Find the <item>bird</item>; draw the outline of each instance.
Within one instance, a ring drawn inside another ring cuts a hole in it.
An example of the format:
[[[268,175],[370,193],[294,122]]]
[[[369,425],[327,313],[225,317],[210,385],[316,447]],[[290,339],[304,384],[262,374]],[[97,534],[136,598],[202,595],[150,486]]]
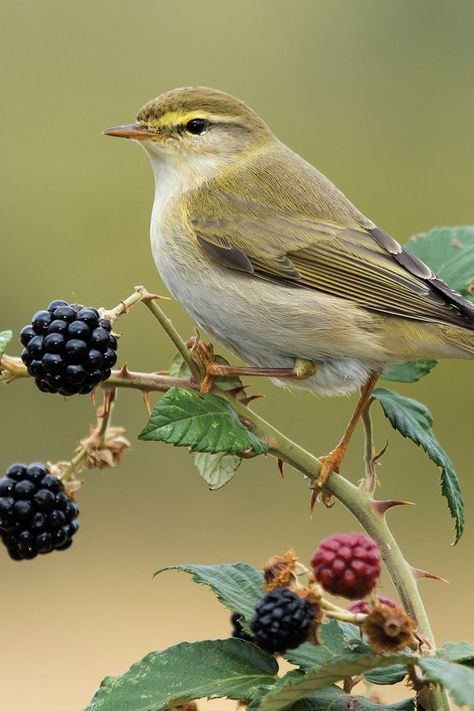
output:
[[[448,286],[429,267],[358,210],[330,180],[276,137],[264,120],[244,102],[224,92],[206,87],[185,87],[171,90],[144,104],[133,123],[106,129],[104,135],[133,139],[143,147],[150,158],[155,178],[155,192],[150,231],[152,252],[159,272],[172,297],[182,305],[196,324],[247,364],[244,368],[215,363],[212,350],[200,350],[208,381],[217,376],[233,374],[270,376],[277,384],[299,386],[323,395],[343,395],[360,388],[360,398],[341,439],[333,450],[321,458],[322,466],[317,483],[321,490],[333,470],[338,473],[355,427],[368,405],[377,380],[387,366],[420,358],[449,358],[474,359],[474,305]]]

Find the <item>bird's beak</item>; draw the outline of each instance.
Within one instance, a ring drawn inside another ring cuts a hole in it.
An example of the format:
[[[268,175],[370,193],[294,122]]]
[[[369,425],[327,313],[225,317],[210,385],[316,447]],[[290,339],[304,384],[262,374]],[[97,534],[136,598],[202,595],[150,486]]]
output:
[[[131,124],[121,125],[103,130],[103,135],[141,140],[146,140],[152,138],[157,138],[156,132],[150,131],[147,127],[137,123],[133,123]]]

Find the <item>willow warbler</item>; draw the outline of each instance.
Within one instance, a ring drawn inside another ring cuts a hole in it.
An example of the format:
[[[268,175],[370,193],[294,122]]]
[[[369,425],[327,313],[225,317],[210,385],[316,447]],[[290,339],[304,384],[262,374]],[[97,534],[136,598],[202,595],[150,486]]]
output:
[[[106,130],[104,134],[138,140],[150,157],[157,185],[151,223],[151,246],[158,269],[172,296],[183,305],[195,322],[252,367],[242,370],[249,373],[293,377],[293,382],[324,394],[342,394],[363,386],[363,395],[352,422],[353,426],[366,404],[376,378],[386,365],[421,358],[474,358],[474,306],[446,285],[425,265],[363,214],[320,172],[281,142],[253,110],[228,94],[208,88],[178,88],[150,101],[139,111],[136,122]],[[338,454],[328,466],[332,471],[339,466]],[[209,372],[216,374],[223,371],[210,363]]]

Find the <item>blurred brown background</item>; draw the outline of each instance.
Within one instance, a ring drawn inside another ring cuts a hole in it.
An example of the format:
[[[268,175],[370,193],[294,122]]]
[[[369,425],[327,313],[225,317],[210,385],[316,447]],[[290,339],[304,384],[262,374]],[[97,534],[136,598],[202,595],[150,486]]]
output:
[[[147,233],[154,186],[147,158],[137,146],[101,137],[101,128],[131,120],[143,102],[174,86],[200,84],[221,88],[242,98],[266,118],[278,135],[336,182],[364,212],[401,240],[430,226],[473,223],[474,5],[469,0],[404,2],[305,0],[175,1],[1,0],[0,60],[1,64],[1,225],[0,328],[19,329],[52,298],[70,298],[91,305],[113,306],[139,283],[163,292],[150,255]],[[153,571],[175,561],[213,562],[243,560],[255,564],[292,545],[306,562],[320,537],[359,526],[340,505],[308,515],[308,490],[300,475],[288,469],[282,482],[272,459],[245,462],[234,481],[221,492],[209,493],[185,450],[135,440],[147,417],[139,393],[120,392],[115,422],[126,426],[134,446],[119,471],[89,472],[80,496],[81,529],[70,551],[16,564],[0,550],[2,655],[0,691],[4,711],[77,711],[85,706],[104,675],[121,673],[148,651],[186,640],[229,635],[228,614],[206,589],[193,586],[184,574],[167,573],[152,581]],[[389,520],[411,562],[445,576],[451,583],[422,582],[421,587],[439,642],[473,637],[472,617],[463,614],[474,579],[471,566],[474,529],[471,503],[473,491],[472,363],[443,363],[421,385],[395,387],[426,402],[436,415],[435,431],[453,458],[464,488],[468,532],[453,550],[451,522],[439,494],[438,471],[412,444],[393,434],[377,412],[377,444],[390,435],[390,447],[381,467],[382,495],[416,501],[417,508],[393,511]],[[25,381],[0,390],[1,471],[13,461],[68,458],[78,437],[86,433],[95,413],[89,398],[45,397]],[[290,394],[259,382],[251,390],[268,394],[255,408],[317,454],[333,446],[354,403],[348,399],[327,400]],[[120,357],[136,369],[165,369],[174,351],[144,308],[121,320]],[[361,438],[356,439],[343,472],[355,481],[361,474]],[[165,306],[185,336],[193,326],[177,304]],[[227,708],[224,702],[214,702],[209,709]],[[382,592],[393,594],[387,577]]]

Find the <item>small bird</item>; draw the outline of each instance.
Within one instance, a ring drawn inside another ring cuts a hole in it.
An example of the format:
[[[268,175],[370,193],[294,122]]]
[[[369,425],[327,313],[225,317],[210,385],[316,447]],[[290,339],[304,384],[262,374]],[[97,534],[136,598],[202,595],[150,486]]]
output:
[[[270,375],[280,384],[297,384],[322,394],[337,395],[361,388],[359,403],[338,445],[325,457],[318,483],[322,487],[331,471],[338,471],[357,421],[368,404],[376,381],[385,366],[419,358],[451,358],[474,359],[474,305],[455,292],[424,264],[363,214],[321,173],[280,141],[265,123],[247,104],[221,91],[203,87],[172,89],[143,105],[134,123],[104,130],[104,134],[138,140],[151,159],[156,185],[151,224],[151,245],[157,268],[170,293],[201,327],[250,366],[240,369],[215,363],[210,352],[202,358],[210,377],[226,374]]]

